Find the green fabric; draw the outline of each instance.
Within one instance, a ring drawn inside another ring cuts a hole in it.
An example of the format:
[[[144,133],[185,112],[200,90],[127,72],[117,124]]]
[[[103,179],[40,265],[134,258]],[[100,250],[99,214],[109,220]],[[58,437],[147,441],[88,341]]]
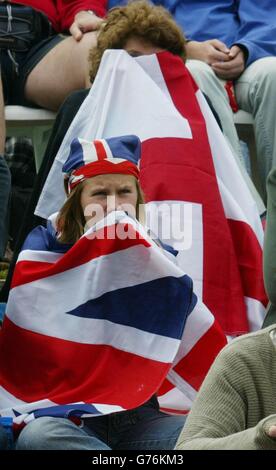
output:
[[[275,305],[270,304],[267,311],[262,327],[263,328],[265,328],[271,325],[276,323],[276,309]]]
[[[229,344],[220,352],[208,373],[201,387],[176,445],[176,449],[184,449],[197,450],[201,449],[230,450],[276,449],[276,440],[266,435],[265,430],[272,424],[276,424],[276,324],[263,330],[240,337]]]
[[[266,316],[263,327],[266,327],[276,322],[276,168],[273,168],[270,172],[267,181],[267,220],[265,233],[264,250],[264,278],[266,291],[271,303]]]

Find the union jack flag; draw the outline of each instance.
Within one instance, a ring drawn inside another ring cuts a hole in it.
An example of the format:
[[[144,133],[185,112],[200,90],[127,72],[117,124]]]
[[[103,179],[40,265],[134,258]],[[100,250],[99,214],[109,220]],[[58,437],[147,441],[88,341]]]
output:
[[[21,424],[41,416],[76,417],[105,414],[135,408],[157,393],[163,410],[183,413],[189,409],[196,392],[215,357],[226,341],[224,334],[212,315],[193,292],[192,280],[171,259],[172,255],[166,253],[155,244],[141,225],[123,212],[114,212],[90,229],[72,247],[57,242],[54,219],[49,220],[47,228],[37,227],[27,238],[16,266],[6,314],[0,336],[0,416],[13,416],[14,423]],[[173,397],[167,386],[175,383]]]

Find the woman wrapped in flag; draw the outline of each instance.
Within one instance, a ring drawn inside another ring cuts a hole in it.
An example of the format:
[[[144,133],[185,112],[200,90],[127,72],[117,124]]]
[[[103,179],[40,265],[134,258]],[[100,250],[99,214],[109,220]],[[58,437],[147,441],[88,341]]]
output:
[[[149,238],[135,218],[143,199],[139,183],[138,163],[141,145],[138,137],[131,135],[90,142],[78,138],[72,142],[70,154],[64,165],[65,184],[68,197],[60,212],[49,220],[47,228],[39,226],[28,236],[18,261],[1,336],[1,362],[0,367],[1,385],[0,400],[1,416],[13,416],[15,424],[24,425],[17,442],[17,449],[173,449],[186,417],[169,415],[160,411],[156,393],[171,366],[179,346],[187,316],[195,304],[191,281],[187,276],[179,275],[178,269]]]

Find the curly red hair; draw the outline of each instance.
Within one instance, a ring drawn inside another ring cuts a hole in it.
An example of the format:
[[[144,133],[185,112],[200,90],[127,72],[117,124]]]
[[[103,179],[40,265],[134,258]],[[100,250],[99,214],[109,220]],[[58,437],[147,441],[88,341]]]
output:
[[[155,6],[144,0],[129,2],[126,6],[119,6],[111,9],[108,13],[104,23],[99,33],[97,47],[90,50],[89,59],[89,71],[91,84],[94,80],[103,54],[106,49],[124,49],[127,40],[131,37],[135,37],[140,38],[156,47],[166,50],[185,59],[185,48],[186,40],[181,29],[176,23],[171,15],[166,9],[161,6]]]

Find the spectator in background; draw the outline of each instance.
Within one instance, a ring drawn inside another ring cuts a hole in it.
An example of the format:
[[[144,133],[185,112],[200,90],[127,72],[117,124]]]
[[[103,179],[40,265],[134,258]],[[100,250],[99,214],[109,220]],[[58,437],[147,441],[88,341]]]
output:
[[[236,100],[239,107],[253,114],[257,150],[258,164],[263,192],[265,195],[265,186],[266,178],[272,166],[276,166],[276,135],[275,131],[276,113],[276,30],[276,0],[262,0],[261,2],[253,0],[182,0],[177,2],[173,0],[153,0],[153,3],[162,5],[168,9],[182,28],[189,41],[186,48],[188,61],[187,65],[201,90],[207,94],[220,118],[224,132],[237,155],[241,155],[239,143],[227,94],[224,87],[225,80],[234,80],[234,87]],[[114,0],[109,0],[109,7],[125,3]]]
[[[28,51],[12,53],[5,49],[1,49],[2,78],[4,90],[5,102],[9,104],[28,105],[34,104],[48,109],[57,110],[66,97],[74,90],[89,86],[87,58],[89,49],[96,44],[96,31],[102,23],[101,17],[106,14],[105,0],[62,0],[58,2],[51,0],[41,2],[37,0],[14,1],[10,4],[20,3],[41,11],[45,14],[52,25],[54,34],[42,40]]]

